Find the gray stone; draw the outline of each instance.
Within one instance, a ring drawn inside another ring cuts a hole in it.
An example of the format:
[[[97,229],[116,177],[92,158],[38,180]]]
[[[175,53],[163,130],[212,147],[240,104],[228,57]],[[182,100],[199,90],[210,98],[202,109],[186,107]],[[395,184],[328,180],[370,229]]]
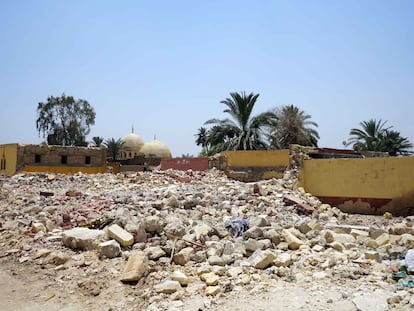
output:
[[[146,232],[152,232],[150,233],[156,232],[154,233],[159,233],[163,230],[164,224],[160,217],[156,216],[147,216],[145,219],[144,223],[144,227]]]
[[[154,260],[158,259],[161,257],[166,255],[166,252],[159,246],[155,246],[144,249],[144,252],[147,256],[149,259]]]
[[[273,262],[275,266],[280,267],[287,267],[291,265],[292,263],[292,258],[290,254],[286,252],[282,252],[284,253],[279,254]]]
[[[254,252],[255,251],[258,249],[263,249],[264,247],[264,243],[260,241],[251,238],[246,242],[245,247],[245,249],[248,251]]]
[[[174,220],[168,223],[167,224],[164,228],[164,232],[165,232],[167,236],[172,236],[183,237],[186,233],[185,227],[184,226],[182,222],[178,219],[174,219]]]
[[[249,219],[249,223],[250,227],[265,227],[269,225],[269,223],[267,219],[267,216],[263,215],[258,215],[260,216],[254,217]]]
[[[109,258],[114,258],[119,256],[121,252],[121,248],[118,242],[114,240],[108,240],[110,241],[106,241],[99,244],[99,249],[100,255]]]
[[[215,255],[208,257],[208,262],[210,265],[214,265],[223,266],[225,265],[225,263],[221,257]]]
[[[300,246],[305,244],[304,243],[303,241],[302,241],[297,237],[291,233],[292,232],[286,229],[283,229],[282,231],[282,235],[287,244],[288,244],[289,248],[290,249],[294,250],[299,249]]]
[[[176,254],[173,255],[173,262],[176,264],[180,265],[184,265],[190,261],[191,257],[194,252],[194,249],[191,247],[186,247]]]
[[[137,222],[130,222],[125,225],[125,230],[126,230],[131,233],[134,237],[134,241],[137,243],[139,243],[146,242],[147,238],[147,234],[145,230],[145,226],[143,223]]]
[[[63,232],[62,237],[62,241],[64,245],[70,248],[75,249],[89,250],[98,249],[99,243],[103,240],[105,236],[105,232],[101,230],[97,230],[81,227],[77,227]]]
[[[247,238],[251,238],[255,239],[259,238],[263,236],[263,234],[262,230],[258,227],[253,227],[249,229],[244,233],[244,237]]]

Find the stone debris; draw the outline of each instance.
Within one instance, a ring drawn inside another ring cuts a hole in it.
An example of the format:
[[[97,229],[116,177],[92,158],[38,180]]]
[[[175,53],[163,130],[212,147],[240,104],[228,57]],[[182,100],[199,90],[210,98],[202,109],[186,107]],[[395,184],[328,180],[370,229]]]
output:
[[[324,204],[302,189],[295,189],[295,171],[287,171],[284,178],[251,183],[232,180],[219,171],[213,169],[206,172],[148,172],[92,175],[76,174],[71,175],[21,174],[10,177],[0,176],[0,240],[1,260],[34,267],[54,275],[50,284],[75,284],[71,291],[80,290],[93,297],[121,293],[119,297],[129,297],[127,301],[121,302],[109,299],[97,309],[185,310],[183,301],[199,294],[206,299],[200,309],[214,309],[227,294],[248,292],[255,295],[281,282],[288,288],[297,284],[312,292],[324,292],[332,284],[344,288],[337,299],[326,298],[327,303],[338,308],[361,310],[409,309],[414,306],[414,293],[412,287],[401,291],[401,285],[391,279],[391,268],[398,267],[409,250],[414,248],[414,217],[385,217],[345,214],[335,207]]]
[[[147,269],[147,260],[144,254],[140,253],[136,253],[131,255],[130,256],[122,274],[121,279],[121,281],[126,282],[130,282],[139,281],[146,271]]]
[[[117,241],[124,247],[130,246],[134,243],[134,239],[133,235],[122,228],[118,225],[114,224],[108,227],[107,231],[108,237],[113,239]]]

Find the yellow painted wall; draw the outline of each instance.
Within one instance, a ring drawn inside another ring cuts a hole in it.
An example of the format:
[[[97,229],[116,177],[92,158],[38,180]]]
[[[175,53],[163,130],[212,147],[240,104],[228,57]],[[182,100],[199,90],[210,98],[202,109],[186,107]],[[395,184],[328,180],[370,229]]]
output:
[[[289,166],[289,150],[255,150],[253,151],[225,151],[220,153],[227,158],[227,168],[248,167],[270,167]]]
[[[76,167],[66,166],[68,167],[60,166],[43,166],[25,165],[22,170],[22,171],[29,172],[47,172],[65,174],[75,174],[79,172],[86,173],[84,174],[89,174],[106,173],[107,171],[107,167]]]
[[[300,185],[308,192],[316,196],[344,198],[362,198],[385,199],[390,199],[393,201],[388,203],[386,208],[391,210],[396,209],[402,209],[406,207],[414,207],[414,157],[389,157],[385,158],[338,159],[321,159],[305,160],[303,171],[301,172]],[[358,206],[345,206],[344,204],[343,208],[344,210],[357,212]],[[360,208],[368,210],[368,206],[364,206],[360,204]]]
[[[2,144],[4,145],[0,145],[0,159],[2,158],[4,153],[4,155],[6,160],[6,169],[4,170],[0,170],[1,175],[2,174],[11,175],[15,174],[17,165],[17,156],[18,144]]]

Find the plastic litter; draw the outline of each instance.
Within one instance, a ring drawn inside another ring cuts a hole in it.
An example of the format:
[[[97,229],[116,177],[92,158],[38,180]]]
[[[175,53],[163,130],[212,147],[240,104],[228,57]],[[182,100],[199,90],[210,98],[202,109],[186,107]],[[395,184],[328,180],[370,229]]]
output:
[[[248,230],[249,229],[249,225],[247,220],[245,219],[241,219],[235,216],[234,216],[224,224],[225,229],[226,229],[232,233],[234,238],[242,236],[244,232]]]

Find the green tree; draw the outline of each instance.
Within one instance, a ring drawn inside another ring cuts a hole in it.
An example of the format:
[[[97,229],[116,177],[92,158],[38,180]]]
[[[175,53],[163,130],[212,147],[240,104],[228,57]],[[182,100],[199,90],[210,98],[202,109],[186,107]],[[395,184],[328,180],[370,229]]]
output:
[[[254,116],[253,109],[260,94],[249,93],[247,96],[245,92],[238,93],[230,93],[231,98],[227,98],[220,102],[228,107],[223,112],[228,114],[231,118],[221,119],[210,119],[204,123],[214,125],[208,131],[206,142],[210,148],[209,153],[211,154],[225,150],[248,150],[267,149],[268,146],[263,133],[265,126],[275,126],[277,117],[272,111],[264,112]]]
[[[207,128],[203,127],[201,127],[197,130],[199,131],[194,135],[196,138],[195,142],[197,146],[201,146],[202,148],[202,152],[201,150],[200,155],[207,155],[208,153],[208,144],[207,140],[208,136],[208,132]]]
[[[104,142],[104,138],[103,137],[95,136],[92,138],[92,142],[95,147],[101,147],[103,142]]]
[[[352,145],[357,149],[371,151],[388,152],[391,156],[412,154],[411,150],[413,146],[406,137],[402,137],[399,131],[392,130],[392,126],[386,127],[387,121],[373,119],[368,120],[360,123],[361,128],[354,128],[350,130],[350,138],[348,139],[347,146]]]
[[[278,120],[275,126],[269,127],[269,139],[271,147],[278,149],[288,149],[290,144],[299,144],[305,146],[317,146],[319,135],[315,128],[319,126],[317,123],[311,120],[311,116],[307,114],[294,105],[286,105],[274,110]]]
[[[95,124],[95,112],[93,108],[86,100],[80,99],[76,100],[71,96],[67,96],[63,93],[61,97],[48,97],[46,103],[40,102],[37,108],[37,114],[36,127],[40,135],[42,133],[48,144],[57,145],[80,146],[87,146],[86,137],[90,131],[90,126]]]
[[[105,141],[104,144],[108,150],[108,154],[109,153],[112,160],[112,161],[116,161],[121,150],[124,144],[124,141],[121,139],[115,140],[114,138],[110,138]]]

